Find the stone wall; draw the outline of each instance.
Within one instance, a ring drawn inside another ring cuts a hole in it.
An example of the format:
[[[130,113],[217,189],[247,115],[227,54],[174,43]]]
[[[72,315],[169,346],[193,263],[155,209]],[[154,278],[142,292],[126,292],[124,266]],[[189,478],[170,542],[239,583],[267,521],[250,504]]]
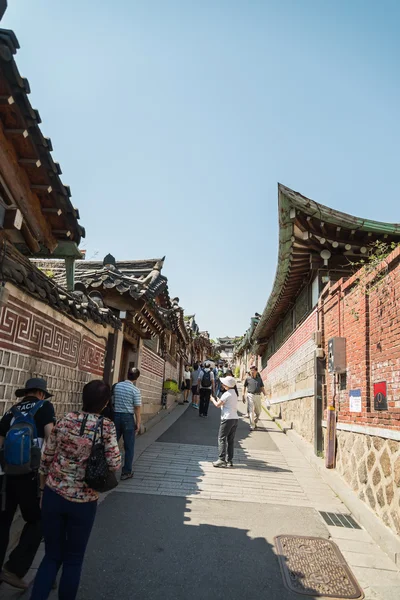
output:
[[[314,396],[308,396],[285,402],[272,404],[269,411],[272,415],[283,420],[286,425],[290,426],[309,443],[313,443],[314,439],[314,416],[315,412],[314,407]]]
[[[144,424],[147,421],[161,410],[162,394],[164,371],[164,360],[156,354],[144,346],[142,346],[139,358],[139,367],[141,374],[137,383],[138,387],[141,391],[142,397],[142,420]]]
[[[15,390],[24,386],[26,380],[32,377],[43,377],[47,380],[49,389],[54,395],[53,401],[58,415],[80,408],[82,400],[81,396],[84,385],[90,380],[103,377],[105,351],[108,334],[112,330],[90,322],[86,324],[74,321],[56,311],[47,305],[29,296],[8,282],[7,287],[10,293],[7,305],[0,307],[0,416],[15,403]]]
[[[348,484],[358,495],[393,531],[400,535],[400,442],[375,436],[345,431],[337,431],[337,457],[336,468]]]

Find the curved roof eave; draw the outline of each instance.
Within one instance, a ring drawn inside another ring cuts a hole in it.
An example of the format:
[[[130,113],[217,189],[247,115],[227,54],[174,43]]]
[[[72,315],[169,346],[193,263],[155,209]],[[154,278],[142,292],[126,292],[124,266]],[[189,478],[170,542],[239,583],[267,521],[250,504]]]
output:
[[[258,346],[262,345],[263,332],[274,312],[285,289],[285,285],[290,272],[291,256],[293,245],[294,221],[291,217],[291,209],[296,209],[310,217],[315,217],[325,222],[336,226],[378,234],[400,236],[400,224],[393,224],[359,218],[324,206],[281,184],[278,184],[279,239],[278,262],[275,278],[272,290],[260,320],[253,334],[252,339]]]

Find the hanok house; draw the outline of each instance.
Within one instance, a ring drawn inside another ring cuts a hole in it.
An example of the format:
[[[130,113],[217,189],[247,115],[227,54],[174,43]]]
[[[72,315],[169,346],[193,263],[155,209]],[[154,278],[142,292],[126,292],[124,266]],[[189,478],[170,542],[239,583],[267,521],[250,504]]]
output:
[[[195,315],[189,315],[184,317],[185,324],[191,340],[190,359],[189,364],[199,363],[200,364],[206,360],[206,358],[212,355],[212,344],[210,338],[209,333],[205,331],[201,332],[198,325],[195,320]]]
[[[390,248],[400,242],[400,225],[376,222],[350,216],[317,203],[279,184],[279,251],[277,272],[270,297],[253,335],[254,348],[261,357],[262,372],[273,415],[280,417],[314,447],[316,453],[324,451],[327,405],[334,405],[337,413],[337,444],[336,467],[350,485],[393,530],[400,534],[399,502],[400,498],[400,423],[399,377],[400,367],[399,341],[400,321],[396,299],[400,284],[399,247],[377,267],[384,285],[366,287],[364,271],[358,271],[363,260],[370,263],[371,250],[378,241]]]
[[[81,256],[77,248],[85,231],[78,223],[78,212],[71,203],[69,189],[60,179],[61,169],[51,156],[52,144],[41,132],[39,112],[31,107],[28,97],[30,89],[28,81],[20,76],[14,58],[19,43],[12,31],[0,29],[0,281],[0,414],[4,412],[15,399],[15,389],[22,386],[29,377],[42,376],[47,379],[59,413],[80,406],[82,386],[92,378],[103,377],[105,354],[109,335],[120,324],[111,311],[101,309],[91,300],[60,288],[27,260],[33,256],[56,256],[66,261],[70,290],[72,285],[73,260]]]
[[[119,314],[123,323],[123,330],[115,335],[113,355],[113,382],[125,379],[130,368],[137,367],[142,371],[137,385],[142,391],[143,406],[142,411],[144,423],[161,410],[162,405],[164,380],[172,380],[179,386],[183,376],[184,365],[190,361],[190,339],[178,298],[169,298],[168,281],[161,273],[165,258],[159,259],[128,261],[117,261],[109,254],[103,261],[75,261],[75,289],[88,294],[91,299],[95,300]],[[65,283],[65,265],[61,260],[40,262],[41,267],[47,266],[56,282]],[[174,402],[176,396],[169,394],[164,400],[168,407]]]
[[[234,353],[234,363],[240,370],[240,378],[243,379],[253,364],[258,364],[258,358],[252,350],[252,340],[254,332],[259,322],[261,314],[255,313],[255,316],[251,318],[249,327],[244,335],[240,338],[235,346]]]
[[[216,339],[216,349],[218,353],[219,351],[220,356],[220,360],[229,365],[230,366],[232,364],[236,338],[226,337]]]

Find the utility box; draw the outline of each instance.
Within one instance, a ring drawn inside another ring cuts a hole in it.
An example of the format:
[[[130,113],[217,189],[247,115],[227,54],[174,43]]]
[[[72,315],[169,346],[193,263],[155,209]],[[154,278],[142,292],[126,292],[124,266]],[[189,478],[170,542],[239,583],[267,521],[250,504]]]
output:
[[[346,372],[346,338],[342,337],[336,337],[328,339],[328,372],[341,374]]]

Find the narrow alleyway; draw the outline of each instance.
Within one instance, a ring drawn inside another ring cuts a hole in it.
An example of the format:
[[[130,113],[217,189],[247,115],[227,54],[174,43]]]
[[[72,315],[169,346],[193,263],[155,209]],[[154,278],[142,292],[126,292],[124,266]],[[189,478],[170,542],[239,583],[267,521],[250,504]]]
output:
[[[191,406],[159,437],[144,450],[136,462],[134,479],[123,483],[101,503],[86,557],[79,596],[79,600],[139,598],[146,600],[234,600],[267,598],[271,600],[291,600],[308,597],[289,592],[284,586],[274,547],[274,535],[293,534],[334,538],[364,590],[367,600],[395,600],[400,594],[400,578],[395,566],[374,544],[365,530],[327,527],[319,511],[349,513],[346,508],[303,457],[290,441],[265,414],[260,429],[251,433],[245,415],[239,422],[234,469],[214,469],[211,463],[216,457],[216,437],[221,413],[211,405],[208,419],[200,419]],[[8,588],[4,599],[22,597]]]

